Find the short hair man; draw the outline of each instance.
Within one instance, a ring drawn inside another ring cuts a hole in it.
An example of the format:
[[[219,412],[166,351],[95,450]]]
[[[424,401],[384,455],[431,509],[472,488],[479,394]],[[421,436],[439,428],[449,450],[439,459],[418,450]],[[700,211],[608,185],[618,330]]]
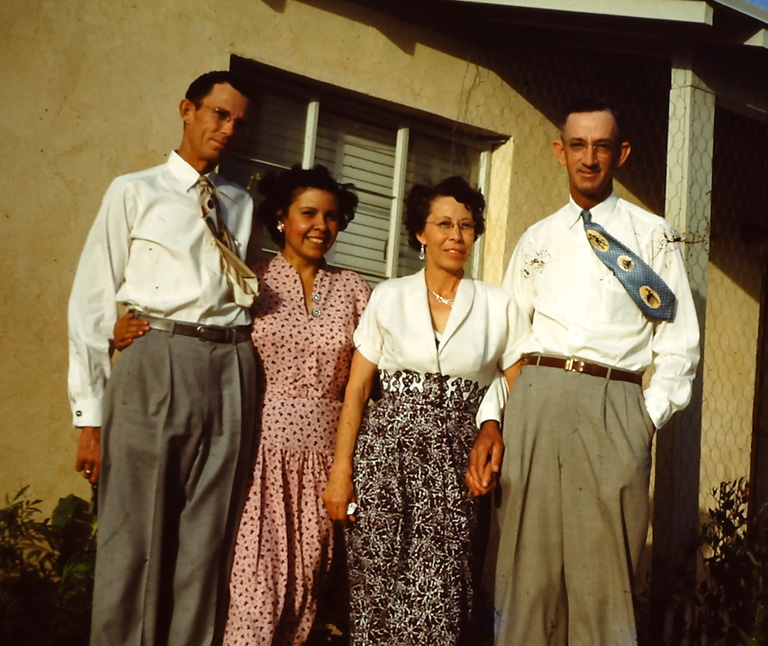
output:
[[[567,168],[571,199],[565,207],[529,228],[517,245],[503,281],[525,323],[516,333],[517,353],[525,365],[511,392],[504,426],[505,456],[501,471],[500,541],[496,571],[497,644],[506,645],[629,646],[637,642],[632,597],[633,576],[647,535],[652,434],[690,401],[691,388],[699,357],[697,318],[676,233],[663,219],[615,196],[612,176],[630,155],[630,144],[622,138],[615,110],[602,101],[584,101],[567,108],[560,137],[552,146],[558,162]],[[624,286],[617,277],[641,266],[643,260],[674,294],[644,274],[642,287]],[[611,267],[602,254],[616,248],[620,266]],[[644,392],[641,377],[651,367],[653,373]],[[645,294],[644,303],[636,304],[637,294]]]
[[[78,445],[76,467],[92,484],[99,483],[99,523],[91,645],[213,644],[217,614],[222,603],[238,501],[250,452],[255,372],[247,303],[235,303],[235,287],[226,270],[221,243],[243,258],[251,234],[253,203],[246,190],[213,172],[223,155],[238,141],[246,124],[249,104],[242,82],[228,72],[208,72],[193,82],[179,107],[183,125],[182,143],[163,165],[114,179],[104,198],[79,261],[69,306],[69,390],[75,425],[82,428]],[[150,328],[129,346],[111,367],[110,339],[120,303],[147,320]]]

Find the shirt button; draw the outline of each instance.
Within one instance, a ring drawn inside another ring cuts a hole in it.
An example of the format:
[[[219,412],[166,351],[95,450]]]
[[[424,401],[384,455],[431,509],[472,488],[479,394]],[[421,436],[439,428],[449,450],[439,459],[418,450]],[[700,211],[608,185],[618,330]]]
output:
[[[322,312],[320,308],[313,308],[311,313],[313,317],[317,318],[321,316]]]

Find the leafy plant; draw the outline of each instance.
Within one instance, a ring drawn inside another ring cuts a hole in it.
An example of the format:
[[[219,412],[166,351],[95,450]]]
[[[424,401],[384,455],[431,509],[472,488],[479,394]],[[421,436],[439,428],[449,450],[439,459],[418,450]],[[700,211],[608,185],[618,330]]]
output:
[[[306,643],[306,646],[313,646],[332,645],[343,646],[349,643],[347,635],[338,627],[334,624],[330,623],[322,624],[316,621],[312,628],[311,634]]]
[[[334,527],[336,534],[336,546],[339,551],[335,555],[329,572],[322,578],[318,592],[318,599],[317,612],[312,629],[305,646],[347,646],[349,642],[349,603],[345,552],[343,551],[344,539],[343,534],[339,527]]]
[[[701,553],[704,577],[698,585],[695,611],[691,622],[690,643],[711,646],[756,646],[768,643],[768,508],[761,509],[750,518],[747,514],[749,493],[748,484],[743,478],[735,481],[724,482],[712,492],[717,506],[708,510],[708,519],[701,529]]]
[[[86,644],[88,639],[95,550],[96,523],[91,503],[73,495],[60,499],[50,518],[41,518],[40,500],[29,500],[26,496],[28,487],[23,487],[13,498],[5,497],[5,507],[0,510],[0,631],[6,643],[22,646],[28,645],[43,646],[78,646]]]
[[[5,497],[5,506],[0,511],[0,632],[5,642],[17,646],[84,646],[88,639],[95,554],[96,522],[92,504],[72,494],[60,500],[50,518],[41,518],[40,501],[26,498],[27,487],[23,487],[13,498]],[[693,646],[756,646],[768,643],[768,506],[751,517],[747,515],[749,492],[746,480],[722,482],[713,492],[716,505],[708,510],[708,518],[700,532],[700,554],[703,576],[697,587],[694,604],[689,616],[688,645]],[[344,586],[337,580],[320,597],[330,603],[321,604],[309,644],[347,644],[346,611],[347,607]]]

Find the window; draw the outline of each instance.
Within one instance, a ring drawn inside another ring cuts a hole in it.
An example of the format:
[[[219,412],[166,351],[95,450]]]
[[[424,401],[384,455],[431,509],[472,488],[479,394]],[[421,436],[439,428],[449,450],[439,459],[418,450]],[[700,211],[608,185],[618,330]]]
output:
[[[503,140],[498,136],[456,128],[455,124],[375,101],[367,97],[332,88],[235,57],[231,68],[252,77],[260,93],[255,100],[253,124],[247,136],[222,168],[223,174],[249,188],[257,201],[256,185],[265,172],[289,167],[299,162],[305,167],[323,163],[338,181],[354,184],[359,203],[354,220],[339,237],[326,259],[332,264],[358,271],[372,284],[385,278],[415,273],[422,265],[418,253],[410,248],[402,221],[403,198],[413,183],[434,182],[458,173],[487,193],[485,171],[492,146]],[[262,242],[264,251],[277,251],[267,233],[263,231]],[[474,250],[473,273],[479,273],[479,244]]]

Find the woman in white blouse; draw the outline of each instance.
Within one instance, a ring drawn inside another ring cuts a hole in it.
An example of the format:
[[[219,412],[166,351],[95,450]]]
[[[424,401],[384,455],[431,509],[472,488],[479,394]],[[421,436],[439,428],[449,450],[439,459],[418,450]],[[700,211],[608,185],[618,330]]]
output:
[[[503,372],[510,386],[517,369],[508,361],[511,354],[509,296],[502,290],[472,279],[463,271],[474,242],[484,229],[484,198],[460,177],[451,177],[434,186],[415,185],[406,199],[406,224],[410,243],[426,260],[426,267],[413,276],[390,280],[376,287],[354,335],[356,348],[338,429],[334,461],[324,499],[330,517],[348,523],[347,535],[351,606],[352,645],[427,644],[434,646],[461,644],[469,638],[472,603],[471,550],[477,496],[492,488],[503,450],[497,420],[501,418],[498,403],[489,400],[479,407],[490,382]],[[383,397],[371,406],[366,407],[376,371],[380,375]],[[479,434],[476,419],[485,421]]]

